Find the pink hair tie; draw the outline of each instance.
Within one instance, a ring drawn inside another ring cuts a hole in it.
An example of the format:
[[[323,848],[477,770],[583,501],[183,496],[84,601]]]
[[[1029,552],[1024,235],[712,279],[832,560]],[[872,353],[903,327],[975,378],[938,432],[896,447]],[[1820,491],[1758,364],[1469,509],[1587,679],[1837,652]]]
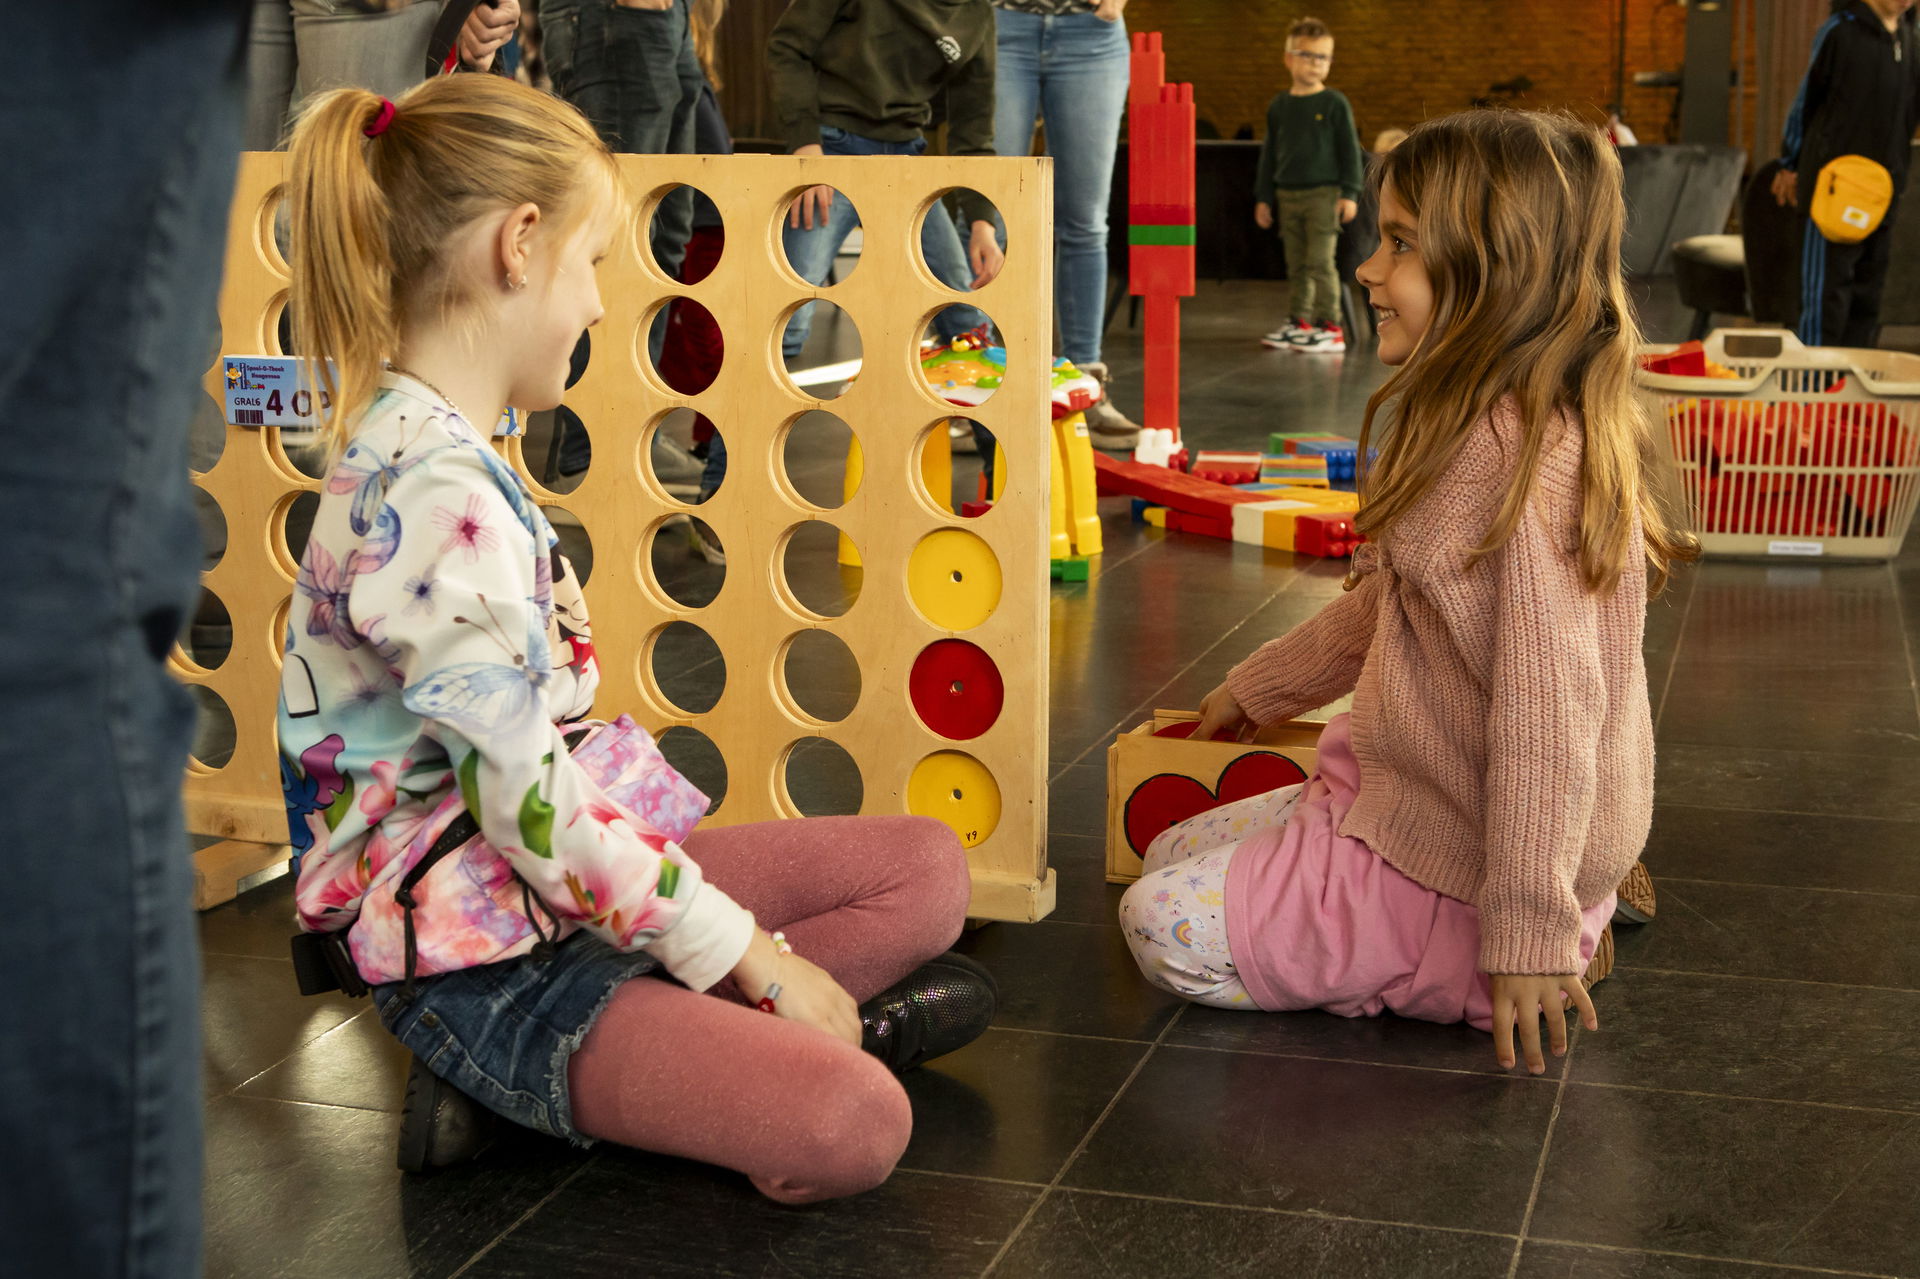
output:
[[[380,110],[374,122],[363,130],[364,135],[369,138],[378,137],[387,130],[395,116],[396,110],[394,102],[382,97]]]

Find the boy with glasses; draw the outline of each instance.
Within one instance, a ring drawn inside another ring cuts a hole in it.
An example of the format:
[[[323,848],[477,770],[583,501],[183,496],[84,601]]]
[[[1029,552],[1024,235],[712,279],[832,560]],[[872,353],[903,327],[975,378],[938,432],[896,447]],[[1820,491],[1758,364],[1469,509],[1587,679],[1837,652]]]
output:
[[[1274,98],[1267,111],[1267,130],[1257,169],[1255,219],[1262,229],[1273,228],[1277,214],[1290,279],[1292,320],[1261,339],[1266,347],[1304,352],[1341,352],[1346,346],[1340,320],[1340,295],[1334,255],[1341,226],[1355,217],[1363,181],[1362,155],[1350,104],[1342,94],[1325,86],[1335,44],[1331,31],[1318,19],[1304,18],[1290,27],[1286,57],[1292,85]]]

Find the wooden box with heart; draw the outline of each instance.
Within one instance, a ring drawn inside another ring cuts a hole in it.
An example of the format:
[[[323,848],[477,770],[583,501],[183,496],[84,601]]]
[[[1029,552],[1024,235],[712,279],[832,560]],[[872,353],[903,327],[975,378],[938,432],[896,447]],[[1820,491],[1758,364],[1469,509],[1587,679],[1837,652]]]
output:
[[[1209,808],[1306,780],[1316,764],[1318,739],[1325,722],[1294,721],[1266,726],[1250,742],[1196,741],[1189,737],[1199,718],[1192,711],[1156,710],[1153,719],[1118,737],[1108,751],[1107,881],[1127,884],[1141,877],[1143,852],[1156,834]]]

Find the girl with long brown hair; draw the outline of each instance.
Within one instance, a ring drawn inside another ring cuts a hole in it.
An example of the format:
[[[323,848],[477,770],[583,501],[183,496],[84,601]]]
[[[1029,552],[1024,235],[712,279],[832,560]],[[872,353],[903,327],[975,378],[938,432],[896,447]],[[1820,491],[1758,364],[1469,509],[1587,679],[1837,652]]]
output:
[[[545,516],[487,438],[506,404],[533,411],[559,404],[577,338],[603,314],[594,268],[632,218],[612,155],[576,109],[508,80],[469,75],[433,80],[393,102],[356,89],[319,97],[297,125],[289,154],[294,334],[334,409],[326,425],[333,455],[289,615],[278,728],[303,930],[329,936],[371,991],[383,1022],[414,1054],[400,1134],[400,1166],[417,1171],[476,1154],[493,1115],[583,1143],[600,1139],[737,1168],[769,1197],[796,1203],[864,1190],[886,1178],[909,1138],[912,1112],[892,1073],[972,1039],[991,1019],[993,986],[976,964],[941,952],[960,934],[971,885],[958,839],[940,823],[914,818],[820,818],[692,832],[708,805],[629,719],[587,721],[599,678],[584,597]]]
[[[1364,534],[1344,595],[1237,666],[1203,702],[1198,737],[1284,720],[1352,692],[1353,708],[1328,724],[1308,782],[1217,808],[1161,834],[1120,911],[1137,961],[1153,983],[1210,1006],[1406,1016],[1492,1029],[1500,1065],[1512,1066],[1516,1023],[1529,1070],[1542,1072],[1541,1015],[1554,1053],[1565,1051],[1567,1005],[1598,1028],[1586,988],[1609,967],[1616,889],[1636,866],[1651,818],[1653,744],[1641,644],[1647,590],[1694,549],[1663,513],[1653,437],[1633,398],[1637,332],[1618,261],[1624,214],[1618,158],[1596,129],[1555,115],[1487,111],[1428,121],[1375,163],[1382,246],[1357,272],[1379,317],[1379,357],[1397,370],[1370,400],[1360,442]]]

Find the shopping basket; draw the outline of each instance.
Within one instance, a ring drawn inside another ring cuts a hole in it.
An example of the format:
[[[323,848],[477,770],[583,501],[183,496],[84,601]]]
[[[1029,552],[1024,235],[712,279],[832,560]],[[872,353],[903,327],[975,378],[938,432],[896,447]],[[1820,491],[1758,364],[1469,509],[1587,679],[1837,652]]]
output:
[[[1712,332],[1698,348],[1645,345],[1637,381],[1657,432],[1667,447],[1685,509],[1707,555],[1889,559],[1900,549],[1920,500],[1920,356],[1875,350],[1805,347],[1791,334],[1780,330],[1725,329]]]

